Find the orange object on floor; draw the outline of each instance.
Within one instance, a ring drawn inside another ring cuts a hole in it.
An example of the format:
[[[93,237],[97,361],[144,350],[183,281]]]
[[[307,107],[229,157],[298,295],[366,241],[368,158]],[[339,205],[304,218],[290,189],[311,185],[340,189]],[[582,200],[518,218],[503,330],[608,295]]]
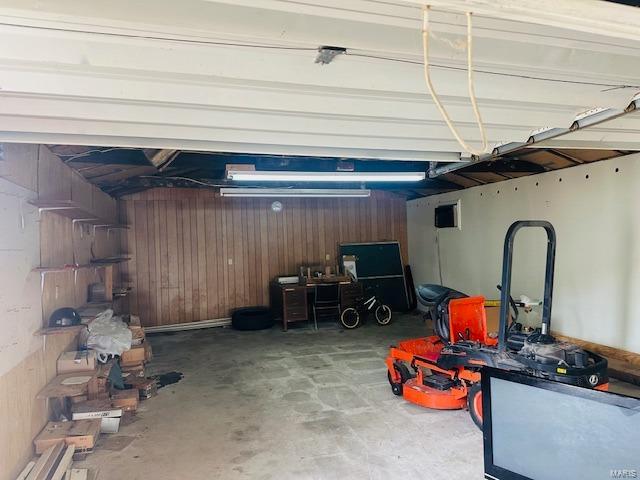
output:
[[[455,410],[465,408],[467,401],[467,388],[463,386],[457,387],[442,391],[424,385],[418,384],[416,378],[406,381],[403,387],[403,398],[413,403],[427,408],[445,410]]]

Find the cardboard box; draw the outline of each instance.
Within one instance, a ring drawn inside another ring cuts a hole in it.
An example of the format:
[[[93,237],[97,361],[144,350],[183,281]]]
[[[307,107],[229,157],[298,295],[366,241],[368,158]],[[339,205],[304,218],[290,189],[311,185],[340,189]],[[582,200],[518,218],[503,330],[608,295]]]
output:
[[[139,327],[141,326],[140,317],[136,315],[129,315],[129,319],[128,324],[131,326],[135,326]]]
[[[85,395],[81,395],[79,396],[67,397],[72,405],[73,404],[74,404],[86,401],[88,400],[88,397]]]
[[[119,431],[120,422],[122,417],[106,417],[101,419],[101,433],[111,434],[116,433]]]
[[[112,367],[114,363],[114,359],[110,358],[105,364],[98,364],[96,378],[94,382],[89,385],[89,399],[94,400],[100,398],[108,398],[109,381],[108,379]]]
[[[125,380],[125,385],[132,388],[137,390],[140,400],[144,400],[156,395],[157,393],[157,383],[155,379],[141,378],[136,377]]]
[[[109,398],[102,400],[91,400],[72,406],[72,416],[73,420],[101,419],[100,428],[101,433],[117,433],[120,422],[120,418],[123,413],[123,409],[113,406]]]
[[[488,334],[494,332],[497,333],[499,329],[500,307],[492,306],[490,307],[485,307],[485,308],[487,330]]]
[[[144,378],[145,376],[145,368],[143,363],[142,363],[131,366],[125,366],[121,368],[122,372],[122,375],[125,380],[135,377]]]
[[[149,342],[145,341],[143,344],[145,356],[145,362],[147,362],[151,360],[153,355],[152,352],[151,344]]]
[[[58,374],[72,373],[77,372],[96,371],[96,353],[92,350],[84,350],[82,351],[75,351],[63,352],[57,360],[57,370]]]
[[[487,331],[489,333],[493,333],[498,334],[499,330],[500,312],[500,306],[486,306],[485,308]],[[510,322],[511,316],[511,312],[508,319]]]
[[[111,403],[113,407],[121,408],[124,412],[132,412],[137,410],[139,398],[139,394],[138,389],[134,388],[123,390],[115,390],[112,394],[111,399]]]
[[[34,440],[35,450],[36,454],[41,454],[50,447],[62,441],[67,445],[74,445],[76,448],[76,452],[86,452],[92,450],[99,436],[101,427],[101,419],[92,419],[90,420],[84,420],[61,422],[49,422]]]
[[[145,339],[145,334],[143,329],[141,326],[131,325],[130,324],[129,328],[132,333],[132,346],[137,346],[142,344]]]
[[[123,352],[120,358],[120,364],[122,367],[138,365],[145,361],[145,352],[144,341],[143,345],[135,346],[128,350]]]
[[[118,417],[122,416],[123,410],[118,407],[114,407],[109,399],[104,400],[91,400],[79,403],[72,406],[72,420],[81,420],[110,417]]]

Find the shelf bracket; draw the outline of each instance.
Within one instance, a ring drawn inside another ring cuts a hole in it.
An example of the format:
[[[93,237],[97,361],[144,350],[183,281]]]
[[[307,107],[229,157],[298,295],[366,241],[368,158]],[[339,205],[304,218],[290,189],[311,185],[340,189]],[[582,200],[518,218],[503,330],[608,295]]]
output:
[[[107,228],[107,233],[109,229],[110,224],[94,224],[93,227],[93,234],[95,237],[96,229],[99,228]]]
[[[75,227],[76,223],[80,223],[81,224],[84,222],[88,222],[96,220],[96,218],[82,218],[80,219],[73,219],[72,222],[72,230],[75,231]],[[84,230],[81,225],[80,236],[82,239]]]

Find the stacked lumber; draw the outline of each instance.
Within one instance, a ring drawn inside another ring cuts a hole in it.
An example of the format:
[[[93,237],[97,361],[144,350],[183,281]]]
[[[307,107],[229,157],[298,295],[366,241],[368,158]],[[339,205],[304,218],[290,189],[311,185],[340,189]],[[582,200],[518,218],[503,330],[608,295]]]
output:
[[[73,457],[76,450],[75,445],[68,445],[62,441],[58,441],[50,446],[37,458],[29,462],[15,480],[95,480],[97,477],[97,473],[86,469],[72,469]]]

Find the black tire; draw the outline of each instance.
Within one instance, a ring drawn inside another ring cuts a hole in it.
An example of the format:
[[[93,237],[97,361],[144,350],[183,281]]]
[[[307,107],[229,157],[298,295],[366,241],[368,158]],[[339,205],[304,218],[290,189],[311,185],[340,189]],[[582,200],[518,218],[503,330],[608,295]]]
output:
[[[275,323],[273,315],[268,307],[256,306],[237,309],[232,315],[232,327],[237,330],[246,331],[261,330],[271,328]]]
[[[475,425],[482,431],[483,420],[482,403],[482,393],[480,381],[476,383],[472,384],[468,390],[467,402],[469,413]]]
[[[341,312],[340,318],[340,322],[344,329],[354,329],[360,326],[361,322],[360,315],[356,308],[348,307]]]
[[[392,392],[397,396],[402,396],[403,392],[403,384],[409,379],[413,378],[413,376],[407,367],[403,364],[394,364],[394,368],[399,375],[401,379],[401,383],[396,383],[392,381],[391,372],[387,371],[388,380],[391,386]]]
[[[375,317],[378,324],[382,326],[387,325],[391,322],[392,316],[392,312],[389,306],[382,304],[376,308],[375,313]]]

